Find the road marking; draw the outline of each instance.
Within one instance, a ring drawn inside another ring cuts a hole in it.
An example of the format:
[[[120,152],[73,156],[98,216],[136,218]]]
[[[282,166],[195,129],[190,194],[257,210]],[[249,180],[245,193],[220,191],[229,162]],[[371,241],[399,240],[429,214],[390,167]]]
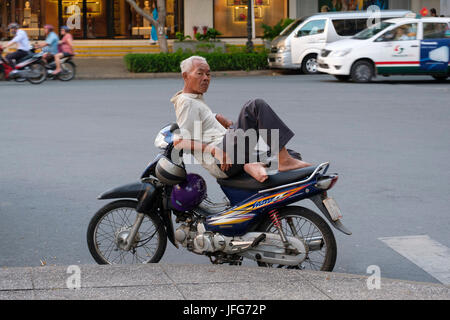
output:
[[[386,237],[378,238],[391,248],[418,266],[445,285],[450,285],[450,249],[444,245],[432,239],[426,235],[420,235],[418,236]]]

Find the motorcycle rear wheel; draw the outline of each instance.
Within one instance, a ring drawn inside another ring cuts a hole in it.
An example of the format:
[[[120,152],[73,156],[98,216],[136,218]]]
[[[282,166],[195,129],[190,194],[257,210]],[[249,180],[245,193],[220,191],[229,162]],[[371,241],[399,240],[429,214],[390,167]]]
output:
[[[296,266],[273,265],[268,263],[258,262],[258,265],[262,267],[268,267],[285,268],[314,270],[319,271],[332,271],[335,265],[337,254],[337,250],[336,241],[331,229],[324,219],[312,210],[298,206],[290,206],[279,209],[278,213],[282,228],[286,236],[296,236],[293,231],[294,229],[298,237],[304,240],[313,238],[322,238],[322,245],[320,250],[309,251],[305,260],[300,265]],[[260,232],[269,232],[278,234],[278,231],[269,217],[266,218],[258,228]],[[289,219],[292,223],[288,223]]]
[[[75,77],[76,73],[76,68],[74,63],[70,61],[63,63],[61,66],[62,71],[57,76],[59,80],[64,81],[69,81],[73,79]]]
[[[99,264],[124,264],[155,263],[159,262],[165,251],[167,244],[167,237],[165,229],[161,220],[156,214],[152,213],[146,214],[137,235],[135,239],[135,243],[129,251],[125,251],[119,248],[117,241],[120,233],[125,233],[129,231],[135,220],[137,214],[136,210],[137,202],[129,200],[119,200],[110,203],[101,208],[90,221],[87,232],[87,241],[89,250],[95,261]]]

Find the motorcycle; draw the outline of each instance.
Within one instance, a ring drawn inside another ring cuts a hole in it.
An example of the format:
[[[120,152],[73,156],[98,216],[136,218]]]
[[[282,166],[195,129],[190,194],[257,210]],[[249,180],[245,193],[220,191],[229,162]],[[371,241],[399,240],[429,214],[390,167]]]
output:
[[[47,73],[42,60],[43,53],[35,53],[33,48],[29,55],[17,61],[15,65],[11,65],[2,55],[3,51],[2,47],[0,45],[0,74],[3,74],[3,78],[6,80],[14,80],[20,82],[28,81],[33,84],[39,84],[46,80],[47,76]]]
[[[226,196],[222,203],[216,203],[207,197],[194,209],[182,212],[171,204],[170,197],[177,187],[162,183],[155,171],[160,160],[173,158],[174,150],[173,139],[177,124],[165,126],[158,134],[155,143],[162,150],[153,161],[148,164],[141,177],[140,181],[114,188],[99,195],[98,200],[116,199],[102,207],[92,218],[87,229],[87,241],[90,252],[95,261],[100,264],[158,263],[166,250],[167,239],[177,248],[183,247],[192,253],[207,256],[213,264],[241,265],[244,259],[252,260],[262,267],[270,267],[332,271],[337,257],[337,249],[335,237],[328,223],[317,213],[305,207],[291,205],[301,200],[310,199],[333,227],[347,235],[352,234],[341,222],[342,216],[336,203],[327,193],[334,186],[338,179],[338,174],[326,174],[329,167],[328,162],[306,168],[273,174],[261,184],[246,173],[232,178],[216,180]],[[178,227],[174,231],[173,216]]]
[[[76,73],[76,66],[72,59],[73,57],[74,56],[69,56],[61,59],[60,64],[61,62],[61,72],[55,76],[51,73],[56,69],[56,65],[54,60],[46,65],[45,66],[45,67],[47,71],[47,77],[50,79],[58,79],[62,81],[69,81],[73,79],[75,77]]]

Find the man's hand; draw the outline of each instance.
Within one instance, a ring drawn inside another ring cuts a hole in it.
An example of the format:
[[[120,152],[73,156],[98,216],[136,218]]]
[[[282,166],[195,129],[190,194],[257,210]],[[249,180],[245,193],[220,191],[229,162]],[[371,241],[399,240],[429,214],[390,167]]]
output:
[[[231,127],[233,124],[233,122],[229,120],[222,115],[220,114],[216,114],[216,118],[219,123],[221,123],[222,126],[227,129]]]
[[[229,158],[228,154],[219,148],[218,147],[214,147],[211,152],[211,153],[215,159],[217,159],[221,165],[220,167],[223,172],[227,171],[231,168],[232,164],[232,160]]]

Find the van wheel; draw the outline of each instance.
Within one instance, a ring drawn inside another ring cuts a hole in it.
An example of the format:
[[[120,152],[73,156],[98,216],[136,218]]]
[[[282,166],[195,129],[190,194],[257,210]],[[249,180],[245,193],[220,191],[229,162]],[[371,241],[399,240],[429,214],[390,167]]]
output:
[[[335,75],[335,78],[340,81],[342,82],[346,82],[350,80],[350,76],[348,75]]]
[[[371,81],[374,75],[374,71],[373,66],[370,62],[365,60],[363,60],[355,62],[351,69],[351,77],[354,82],[359,83],[367,83]]]
[[[305,57],[302,62],[302,72],[305,74],[316,74],[318,73],[317,68],[318,65],[317,60],[317,54],[310,54]]]
[[[449,76],[447,75],[434,75],[432,76],[436,81],[441,82],[442,82],[446,81]]]

